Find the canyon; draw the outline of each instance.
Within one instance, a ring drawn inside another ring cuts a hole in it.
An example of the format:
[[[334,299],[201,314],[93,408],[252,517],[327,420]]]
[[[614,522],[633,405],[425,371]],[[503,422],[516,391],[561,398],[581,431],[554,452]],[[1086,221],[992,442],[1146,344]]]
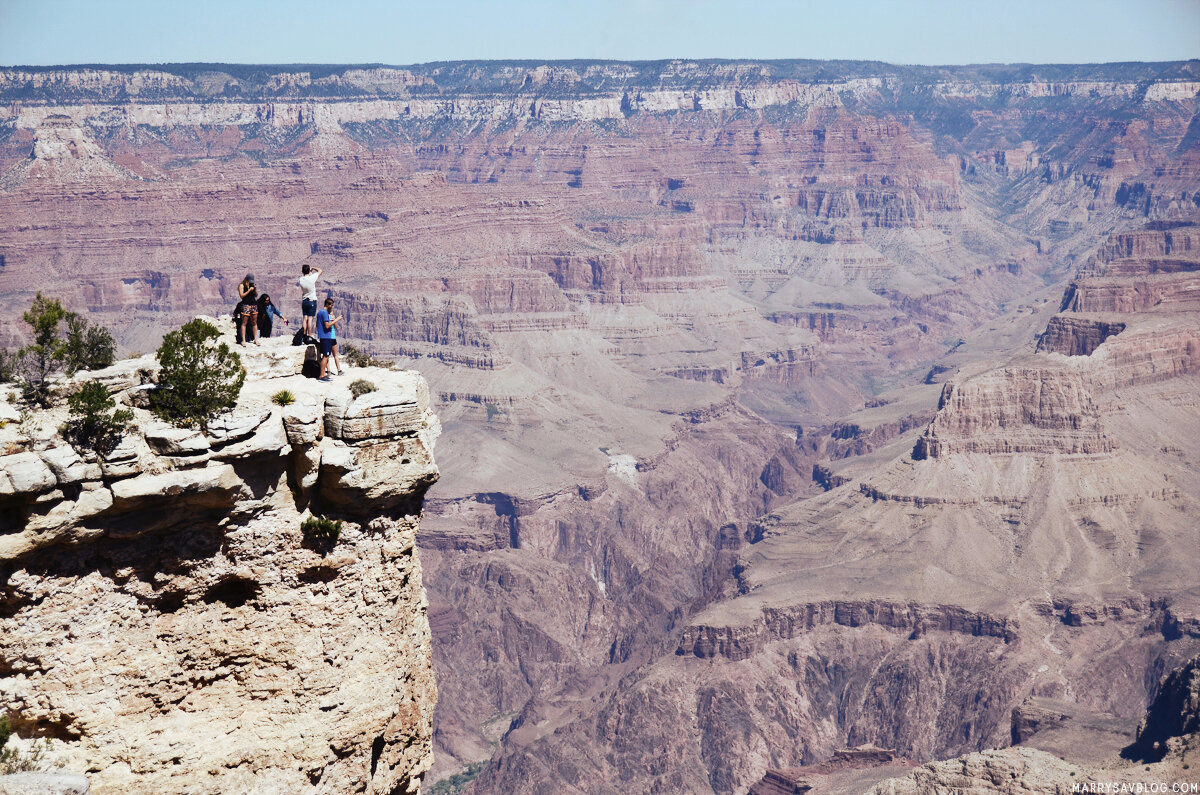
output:
[[[1137,725],[1165,675],[1200,651],[1200,584],[1186,562],[1195,556],[1200,352],[1200,65],[897,67],[867,62],[654,62],[469,62],[402,67],[262,67],[207,65],[0,69],[0,306],[17,317],[39,290],[112,330],[126,355],[153,351],[165,332],[201,313],[224,324],[248,270],[294,321],[299,266],[313,265],[345,318],[344,341],[422,375],[441,426],[437,484],[428,485],[417,541],[438,693],[429,784],[472,765],[471,792],[746,792],[772,770],[822,765],[865,743],[918,765],[1010,745],[1012,711],[1035,697]],[[376,491],[361,499],[382,515],[412,508]],[[0,345],[25,343],[19,324],[2,326]]]

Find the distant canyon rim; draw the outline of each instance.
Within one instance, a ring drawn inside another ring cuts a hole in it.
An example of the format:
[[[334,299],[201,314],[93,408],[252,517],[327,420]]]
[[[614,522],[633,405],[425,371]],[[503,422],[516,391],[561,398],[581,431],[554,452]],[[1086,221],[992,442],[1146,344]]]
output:
[[[121,66],[0,69],[0,309],[15,319],[40,290],[113,330],[124,354],[152,353],[164,333],[199,314],[225,325],[246,271],[295,322],[300,266],[314,265],[346,318],[343,341],[423,375],[443,431],[416,541],[426,590],[438,697],[429,785],[468,770],[470,793],[746,792],[770,771],[828,764],[839,750],[870,744],[914,765],[1013,744],[1017,712],[1041,699],[1135,728],[1166,676],[1200,652],[1200,179],[1200,62],[910,67],[864,62],[678,60],[654,62],[461,62],[402,67]],[[25,343],[19,322],[0,325],[0,345]]]

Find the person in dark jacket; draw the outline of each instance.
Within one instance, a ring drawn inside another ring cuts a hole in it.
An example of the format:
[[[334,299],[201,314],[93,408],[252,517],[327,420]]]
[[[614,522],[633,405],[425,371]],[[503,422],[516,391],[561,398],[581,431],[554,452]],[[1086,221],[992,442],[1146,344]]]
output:
[[[269,294],[262,294],[257,301],[257,326],[260,337],[271,337],[273,328],[273,317],[280,317],[286,325],[289,321],[280,313],[271,300]]]

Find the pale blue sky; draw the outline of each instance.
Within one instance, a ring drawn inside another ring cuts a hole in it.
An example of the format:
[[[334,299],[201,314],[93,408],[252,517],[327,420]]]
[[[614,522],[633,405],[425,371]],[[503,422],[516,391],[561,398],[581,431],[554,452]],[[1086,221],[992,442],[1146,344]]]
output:
[[[191,62],[264,63],[372,63],[404,64],[467,59],[529,59],[796,58],[881,60],[893,63],[948,64],[999,62],[1076,63],[1139,60],[1176,60],[1200,57],[1200,0],[819,0],[724,0],[424,0],[344,0],[335,3],[310,0],[0,0],[0,65]]]

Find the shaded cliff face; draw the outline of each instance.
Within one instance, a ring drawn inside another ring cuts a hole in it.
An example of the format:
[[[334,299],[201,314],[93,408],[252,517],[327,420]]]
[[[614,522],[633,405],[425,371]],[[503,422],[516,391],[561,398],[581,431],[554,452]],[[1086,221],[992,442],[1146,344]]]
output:
[[[296,376],[304,351],[277,340],[245,355],[249,378],[236,407],[202,432],[171,428],[137,407],[142,382],[156,365],[150,356],[95,373],[121,402],[135,405],[135,427],[108,457],[80,456],[55,433],[66,409],[57,407],[1,429],[0,496],[5,523],[1,536],[0,698],[18,735],[51,738],[57,764],[88,776],[95,792],[196,791],[415,792],[432,762],[432,716],[437,697],[422,575],[415,547],[423,491],[438,477],[431,450],[439,428],[420,374],[369,369],[354,372],[380,387],[364,398]],[[313,544],[301,531],[301,519],[317,513],[346,520],[336,545]],[[269,397],[282,388],[293,391],[297,402],[281,409]]]
[[[868,64],[666,62],[653,64],[450,64],[394,69],[9,70],[0,75],[1,298],[17,308],[52,278],[69,304],[113,326],[128,349],[150,350],[164,328],[197,312],[226,313],[247,269],[292,313],[299,264],[315,265],[347,314],[347,339],[423,371],[448,431],[421,534],[440,687],[438,773],[494,757],[475,790],[592,789],[617,780],[627,789],[739,790],[768,766],[822,758],[849,738],[889,740],[921,759],[983,746],[1002,734],[1000,715],[1027,686],[1029,656],[1007,654],[1027,637],[1009,604],[954,597],[955,587],[843,587],[860,579],[889,583],[870,569],[726,623],[695,618],[754,582],[747,561],[773,541],[771,511],[827,547],[830,533],[847,532],[836,565],[852,570],[928,520],[933,541],[912,560],[937,557],[959,526],[968,554],[954,576],[966,580],[1058,547],[1027,544],[1037,512],[1016,510],[1048,481],[1081,479],[1084,496],[1052,496],[1132,512],[1143,491],[1178,519],[1186,486],[1122,480],[1127,450],[1154,460],[1174,441],[1136,442],[1160,397],[1112,415],[1129,388],[1149,383],[1186,423],[1176,376],[1191,372],[1190,330],[1169,312],[1138,332],[1126,317],[1050,319],[1063,302],[1061,285],[1112,231],[1137,235],[1147,221],[1172,225],[1196,205],[1194,64],[927,69]],[[1192,539],[1144,532],[1149,520],[1096,510],[1078,520],[1103,538],[1105,572],[1121,578],[1142,544],[1165,558]],[[1091,593],[1033,612],[1083,622],[1118,609]],[[1139,621],[1189,621],[1136,588],[1128,634]],[[1130,675],[1175,653],[1150,636]],[[1010,557],[981,541],[1017,528]],[[677,738],[662,760],[645,756],[650,738]],[[695,666],[693,685],[673,689],[674,664]],[[1031,355],[1039,332],[1046,353],[997,368],[1016,352]],[[897,691],[944,693],[925,706]],[[921,436],[929,452],[901,468]],[[1050,358],[1109,361],[1095,369]]]

